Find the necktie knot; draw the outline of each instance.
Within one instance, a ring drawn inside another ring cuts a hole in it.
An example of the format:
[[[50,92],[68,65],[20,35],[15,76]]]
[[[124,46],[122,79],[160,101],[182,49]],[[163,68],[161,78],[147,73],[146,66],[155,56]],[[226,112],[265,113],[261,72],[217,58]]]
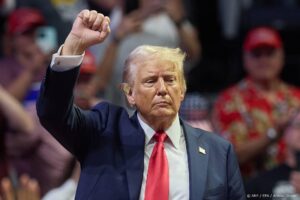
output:
[[[167,134],[163,131],[159,131],[155,133],[154,138],[156,142],[161,142],[162,143],[166,140],[167,136]]]

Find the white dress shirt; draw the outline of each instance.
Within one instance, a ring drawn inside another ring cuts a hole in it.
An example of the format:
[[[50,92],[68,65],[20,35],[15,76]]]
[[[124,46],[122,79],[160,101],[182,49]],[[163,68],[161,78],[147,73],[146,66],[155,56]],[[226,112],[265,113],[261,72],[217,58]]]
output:
[[[77,182],[71,179],[69,179],[62,184],[62,185],[47,192],[45,195],[42,199],[43,200],[73,200],[75,199],[75,195],[77,186]]]
[[[185,139],[182,128],[181,129],[178,114],[170,127],[165,131],[169,138],[165,141],[164,146],[168,161],[169,169],[169,199],[176,200],[189,200],[189,174],[187,152]],[[141,187],[140,198],[138,199],[143,200],[144,197],[147,175],[149,159],[151,155],[155,142],[153,138],[155,131],[148,125],[144,122],[138,114],[138,119],[145,133],[145,143],[144,166],[143,179]],[[62,56],[60,55],[62,47],[60,47],[57,53],[53,55],[51,64],[51,68],[56,71],[64,71],[69,70],[75,67],[80,65],[83,59],[84,54],[80,55],[70,56]]]

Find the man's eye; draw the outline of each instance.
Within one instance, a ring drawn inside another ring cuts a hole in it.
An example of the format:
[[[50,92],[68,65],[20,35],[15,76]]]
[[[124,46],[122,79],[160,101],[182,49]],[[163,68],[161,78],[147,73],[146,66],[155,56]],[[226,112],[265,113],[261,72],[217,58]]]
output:
[[[168,78],[167,77],[166,82],[173,83],[175,80],[175,78]]]
[[[147,80],[144,82],[145,87],[146,86],[151,86],[151,87],[155,84],[155,80],[151,79]]]
[[[152,83],[156,82],[152,79],[148,79],[150,80],[146,80],[145,83]]]

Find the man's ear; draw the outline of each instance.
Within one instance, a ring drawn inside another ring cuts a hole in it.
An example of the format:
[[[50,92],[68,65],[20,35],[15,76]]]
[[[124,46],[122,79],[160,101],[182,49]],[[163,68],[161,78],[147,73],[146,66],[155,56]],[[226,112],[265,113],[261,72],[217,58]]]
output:
[[[182,89],[181,91],[180,98],[182,102],[185,96],[185,93]]]
[[[186,91],[183,86],[180,88],[180,99],[182,102],[185,96],[186,92]]]
[[[128,104],[132,107],[136,106],[135,105],[135,101],[133,95],[132,89],[128,83],[123,83],[122,85],[122,89],[126,97]]]

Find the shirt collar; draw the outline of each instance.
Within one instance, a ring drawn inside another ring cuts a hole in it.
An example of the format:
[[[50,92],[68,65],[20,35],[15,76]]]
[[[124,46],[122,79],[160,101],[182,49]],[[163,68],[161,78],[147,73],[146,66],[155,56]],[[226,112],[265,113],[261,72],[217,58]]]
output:
[[[177,114],[175,119],[169,128],[166,130],[165,131],[168,136],[168,137],[172,143],[175,147],[175,148],[179,148],[180,140],[180,139],[183,134],[183,132],[182,132],[179,119],[178,114]],[[144,122],[140,116],[140,113],[137,114],[137,115],[139,123],[144,131],[145,135],[145,144],[147,145],[151,140],[155,133],[155,129],[154,131],[148,124]]]

